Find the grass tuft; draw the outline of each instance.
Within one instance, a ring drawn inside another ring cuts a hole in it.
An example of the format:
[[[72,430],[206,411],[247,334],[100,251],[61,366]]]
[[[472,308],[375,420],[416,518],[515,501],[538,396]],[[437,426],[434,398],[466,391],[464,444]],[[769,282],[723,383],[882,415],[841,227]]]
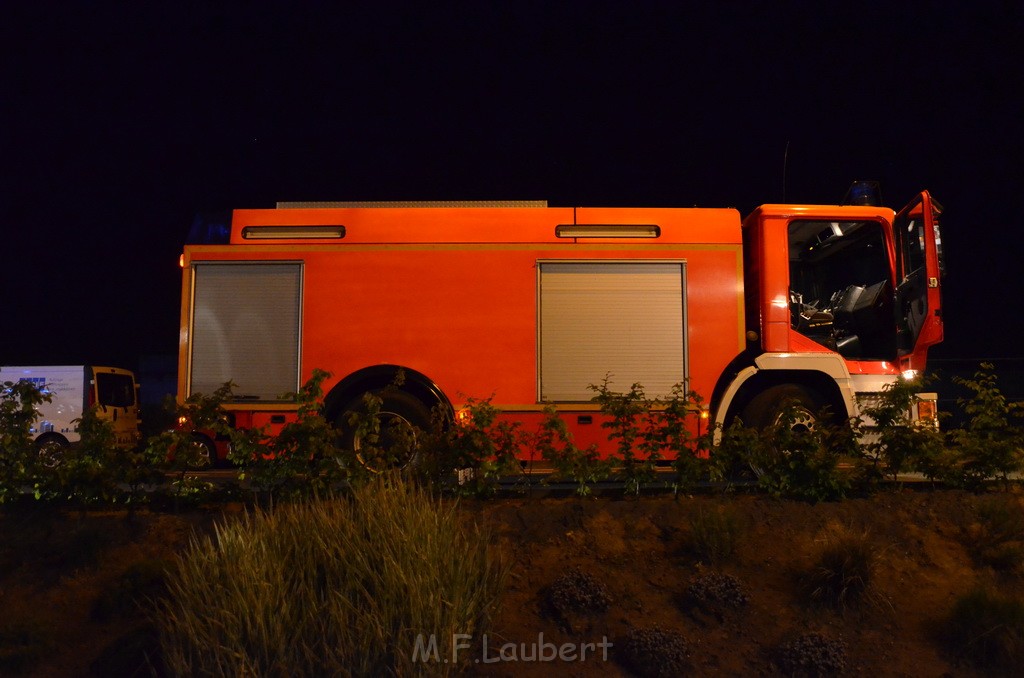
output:
[[[1006,596],[983,587],[978,587],[957,599],[948,623],[948,636],[959,656],[980,667],[996,670],[1017,671],[1024,662],[1024,602],[1017,598]]]
[[[859,532],[843,526],[832,526],[827,532],[820,548],[809,570],[804,575],[804,586],[813,602],[845,612],[849,608],[865,603],[880,607],[886,605],[887,599],[873,588],[874,575],[881,558],[879,548],[866,532]]]
[[[728,561],[735,556],[737,547],[744,528],[740,516],[734,509],[727,507],[719,507],[718,509],[709,511],[698,510],[690,515],[689,520],[690,530],[688,544],[690,549],[697,558],[706,563],[716,565]]]
[[[977,519],[964,526],[963,530],[965,543],[978,563],[1000,571],[1010,572],[1024,570],[1024,511],[1016,497],[1001,495],[980,501],[977,508]]]
[[[455,634],[477,635],[493,607],[507,571],[489,552],[487,533],[466,526],[453,503],[444,503],[395,478],[382,477],[353,491],[351,498],[281,506],[273,513],[255,513],[218,528],[214,537],[196,541],[168,580],[169,597],[154,614],[168,671],[174,675],[249,676],[395,675],[418,674],[446,675],[463,668],[447,659],[425,664],[415,648],[434,633],[439,647],[449,647]]]

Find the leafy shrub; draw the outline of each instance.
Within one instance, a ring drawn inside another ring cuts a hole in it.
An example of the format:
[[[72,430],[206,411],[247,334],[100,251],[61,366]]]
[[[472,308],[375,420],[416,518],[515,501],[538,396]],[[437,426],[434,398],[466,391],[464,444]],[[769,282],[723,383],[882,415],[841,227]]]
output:
[[[423,436],[424,444],[420,452],[422,460],[416,470],[419,477],[436,486],[445,484],[456,472],[468,470],[466,482],[456,486],[457,493],[484,496],[493,495],[501,478],[522,473],[517,456],[523,447],[529,445],[529,437],[519,422],[498,421],[499,410],[492,405],[491,397],[481,400],[469,398],[460,416],[453,423],[442,408],[434,408],[430,434]]]
[[[738,513],[732,507],[723,506],[711,511],[698,510],[690,514],[688,522],[690,528],[687,544],[689,548],[698,559],[709,564],[720,564],[729,560],[734,556],[740,539],[745,527]]]
[[[717,464],[717,458],[709,454],[713,435],[696,435],[691,431],[690,420],[699,422],[702,400],[695,392],[685,390],[683,383],[674,384],[668,397],[653,399],[647,397],[641,384],[635,383],[624,393],[612,391],[609,387],[609,376],[601,384],[588,386],[597,394],[594,399],[601,407],[601,412],[610,418],[601,425],[609,430],[609,440],[616,443],[617,447],[613,462],[619,469],[626,493],[638,493],[643,485],[655,481],[658,464],[671,456],[675,475],[672,486],[677,493],[690,490],[699,482],[710,479],[721,479],[724,474]]]
[[[976,490],[989,479],[998,478],[1007,484],[1009,475],[1024,470],[1024,431],[1020,424],[1024,403],[1010,403],[999,390],[993,364],[983,362],[972,379],[953,377],[955,382],[968,388],[973,394],[970,398],[958,400],[967,415],[967,427],[951,431],[951,440],[956,452],[957,462],[944,480],[953,484]]]
[[[500,592],[507,569],[492,558],[486,532],[467,527],[456,505],[438,502],[422,490],[389,475],[375,478],[343,500],[303,502],[281,505],[272,513],[258,512],[219,527],[214,537],[195,541],[168,580],[169,597],[154,612],[168,671],[174,675],[280,675],[283,670],[290,676],[352,675],[411,675],[430,668],[444,674],[462,668],[454,664],[416,665],[414,647],[420,633],[448,640],[456,634],[477,634]]]
[[[611,471],[612,465],[610,461],[601,458],[595,446],[580,450],[574,443],[565,422],[561,419],[554,404],[547,404],[544,409],[544,418],[535,439],[535,444],[543,459],[552,464],[554,470],[551,479],[563,479],[577,482],[576,493],[582,496],[590,495],[590,485],[608,477]]]
[[[614,392],[609,388],[610,376],[606,375],[601,384],[588,386],[597,394],[593,400],[600,405],[601,413],[609,418],[601,425],[610,431],[608,440],[616,443],[617,449],[616,465],[623,480],[625,493],[637,494],[644,484],[653,481],[656,471],[656,463],[662,458],[660,446],[646,429],[650,424],[654,402],[648,399],[639,383],[632,384],[629,391],[624,393]]]
[[[653,442],[663,450],[665,455],[675,457],[671,463],[674,472],[673,489],[676,493],[690,491],[700,482],[709,480],[716,481],[724,479],[728,470],[727,457],[713,451],[714,431],[710,430],[700,433],[699,429],[704,400],[694,391],[685,391],[682,384],[674,384],[668,398],[661,400],[662,408],[652,414],[652,424],[649,436]],[[688,422],[691,418],[696,422],[697,434],[692,433]]]
[[[901,472],[920,471],[933,478],[942,475],[941,469],[944,465],[944,436],[937,427],[918,423],[911,419],[912,408],[919,401],[918,392],[922,385],[921,381],[901,379],[885,386],[880,394],[871,402],[863,404],[861,413],[873,423],[870,428],[863,426],[863,420],[858,433],[863,434],[862,455],[877,475],[887,475],[895,479]]]
[[[40,391],[34,383],[26,381],[11,382],[0,383],[0,504],[12,501],[20,495],[26,485],[31,487],[36,473],[40,466],[30,430],[38,415],[34,407],[51,400],[51,396]]]
[[[310,378],[306,381],[298,392],[286,394],[284,398],[297,404],[296,419],[285,424],[276,436],[269,436],[259,429],[228,431],[232,445],[231,459],[240,467],[239,479],[247,480],[252,488],[268,497],[271,509],[275,498],[296,498],[332,492],[343,482],[349,480],[356,466],[350,453],[343,453],[339,448],[337,432],[321,414],[323,394],[321,385],[331,374],[315,368]]]
[[[687,674],[690,650],[689,645],[680,633],[655,627],[633,628],[617,646],[616,657],[627,667],[640,676],[660,678],[673,678]]]
[[[800,410],[791,403],[783,412],[779,420],[756,436],[749,437],[753,444],[750,451],[753,467],[759,470],[758,485],[771,495],[814,502],[837,500],[845,497],[850,488],[849,476],[839,472],[839,458],[855,455],[858,450],[855,430],[848,421],[834,422],[827,411],[820,412],[813,427],[802,425]]]
[[[1017,598],[1006,596],[983,587],[978,587],[959,598],[954,605],[946,629],[949,641],[960,657],[980,667],[1005,671],[1011,674],[1018,671],[1024,659],[1024,602]]]
[[[363,476],[378,474],[396,469],[409,470],[420,463],[420,430],[403,417],[389,416],[385,410],[385,398],[402,397],[401,387],[405,381],[405,372],[399,369],[393,381],[381,391],[370,391],[363,393],[358,405],[345,413],[348,432],[344,435],[346,452],[354,455],[355,463],[352,470],[358,469]]]
[[[179,424],[175,428],[150,437],[146,442],[145,455],[174,474],[171,484],[175,506],[182,502],[194,503],[208,492],[208,484],[188,473],[192,470],[209,467],[212,461],[208,450],[196,436],[197,432],[208,432],[216,436],[227,436],[231,431],[222,404],[231,398],[234,384],[228,381],[210,395],[199,393],[192,394],[181,405],[175,405],[173,398],[167,401],[166,406],[174,412],[174,418]]]
[[[763,450],[766,444],[766,439],[763,433],[756,428],[745,426],[738,418],[728,426],[718,429],[719,441],[710,452],[714,467],[722,478],[749,480],[757,477],[763,473],[762,461],[766,454]]]
[[[871,587],[880,558],[879,549],[866,532],[858,532],[842,526],[833,526],[825,535],[823,543],[810,568],[804,575],[803,581],[810,599],[814,602],[842,611],[864,602],[883,604],[886,600]]]
[[[39,499],[67,501],[80,507],[83,511],[90,506],[123,502],[129,506],[129,520],[134,516],[134,509],[145,500],[145,487],[161,482],[164,477],[160,469],[163,460],[152,456],[146,447],[123,448],[117,445],[113,422],[99,415],[99,404],[84,410],[81,416],[73,421],[81,439],[46,459],[41,459],[33,467],[32,479],[35,497]]]
[[[841,674],[845,668],[846,660],[846,645],[842,640],[830,638],[822,634],[813,632],[803,634],[779,646],[775,652],[775,660],[784,675],[805,678],[822,678]]]

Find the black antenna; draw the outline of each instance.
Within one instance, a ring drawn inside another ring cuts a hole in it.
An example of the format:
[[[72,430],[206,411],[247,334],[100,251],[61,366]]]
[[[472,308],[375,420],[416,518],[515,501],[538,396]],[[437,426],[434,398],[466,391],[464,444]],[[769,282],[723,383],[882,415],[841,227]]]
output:
[[[790,142],[791,141],[787,140],[785,149],[784,154],[784,159],[782,171],[782,203],[786,203],[786,176],[788,160],[788,153]]]

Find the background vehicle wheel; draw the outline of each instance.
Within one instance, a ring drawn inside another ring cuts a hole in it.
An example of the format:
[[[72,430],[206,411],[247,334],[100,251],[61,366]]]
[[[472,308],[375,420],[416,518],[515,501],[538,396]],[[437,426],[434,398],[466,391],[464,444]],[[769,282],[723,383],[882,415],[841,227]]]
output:
[[[66,451],[69,445],[67,439],[58,434],[51,433],[39,437],[36,441],[36,448],[39,459],[42,464],[49,468],[53,468],[59,465],[63,460]]]
[[[348,419],[353,412],[364,416],[368,414],[367,404],[363,398],[352,401],[340,414],[336,424],[343,431],[342,442],[345,448],[354,451],[359,462],[370,471],[377,473],[393,468],[404,468],[415,463],[418,431],[428,430],[431,419],[430,410],[424,403],[411,394],[396,389],[382,389],[372,393],[382,401],[378,412],[379,430],[375,432],[362,430],[360,426],[353,426]]]
[[[192,435],[192,442],[194,455],[192,458],[194,468],[217,468],[219,464],[219,460],[217,458],[215,445],[210,439],[200,435]]]

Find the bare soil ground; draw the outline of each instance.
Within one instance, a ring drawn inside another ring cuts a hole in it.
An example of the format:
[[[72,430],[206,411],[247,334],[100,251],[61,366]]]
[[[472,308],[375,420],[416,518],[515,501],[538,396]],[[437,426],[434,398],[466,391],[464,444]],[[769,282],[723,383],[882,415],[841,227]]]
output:
[[[621,497],[534,496],[462,502],[468,516],[489,526],[497,550],[513,564],[507,590],[485,638],[455,639],[472,674],[484,676],[599,676],[634,675],[621,661],[622,644],[632,629],[655,627],[680,634],[687,646],[686,674],[702,676],[782,676],[774,657],[777,646],[809,630],[844,642],[846,647],[845,676],[979,676],[987,674],[957,662],[943,636],[943,626],[957,597],[983,581],[1020,595],[1024,590],[1020,578],[977,565],[964,542],[984,497],[955,491],[892,488],[869,498],[813,505],[744,494],[721,495]],[[4,510],[0,518],[0,663],[14,642],[3,630],[22,630],[36,649],[22,669],[10,663],[0,673],[50,677],[130,674],[144,650],[152,650],[143,615],[123,600],[125,592],[147,591],[144,580],[128,574],[147,570],[145,564],[172,562],[195,531],[203,532],[239,506],[180,513],[142,512],[133,525],[119,512],[67,513],[31,507]],[[813,603],[804,585],[818,551],[836,531],[865,535],[879,555],[867,601],[840,610]],[[734,555],[718,563],[704,563],[692,547],[693,518],[716,512],[729,516],[740,526]],[[563,574],[577,571],[601,587],[609,602],[605,610],[557,613],[548,602],[550,586]],[[711,571],[732,575],[746,593],[746,604],[734,608],[698,608],[686,596],[691,582]],[[448,657],[447,639],[440,639],[440,660]],[[601,641],[613,643],[605,660]],[[567,645],[561,660],[550,653]]]

